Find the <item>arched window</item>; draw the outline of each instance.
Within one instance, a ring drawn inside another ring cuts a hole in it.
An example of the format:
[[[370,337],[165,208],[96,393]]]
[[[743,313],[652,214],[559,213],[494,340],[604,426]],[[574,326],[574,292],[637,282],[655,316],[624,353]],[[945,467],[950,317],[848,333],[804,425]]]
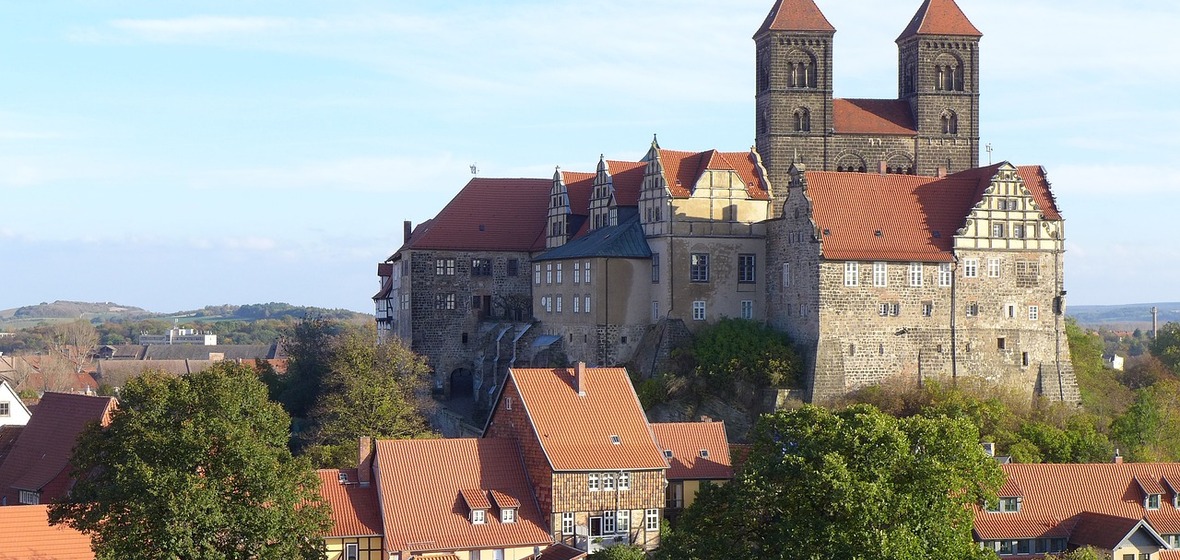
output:
[[[856,172],[865,173],[867,170],[864,160],[858,154],[849,153],[838,157],[836,171],[851,172]]]
[[[760,92],[770,89],[770,55],[768,49],[763,49],[758,52],[757,90]]]
[[[795,110],[793,117],[794,125],[794,130],[797,132],[807,132],[811,131],[810,113],[807,108],[799,108]]]
[[[787,81],[787,86],[791,88],[816,88],[817,78],[816,58],[808,52],[797,49],[793,49],[787,55],[787,68],[788,72]]]
[[[938,91],[964,91],[965,79],[965,74],[964,67],[960,59],[955,55],[948,53],[943,53],[935,59],[934,77],[935,79],[934,88]]]
[[[943,112],[940,118],[942,134],[953,135],[958,135],[958,120],[957,115],[954,111],[948,110]]]

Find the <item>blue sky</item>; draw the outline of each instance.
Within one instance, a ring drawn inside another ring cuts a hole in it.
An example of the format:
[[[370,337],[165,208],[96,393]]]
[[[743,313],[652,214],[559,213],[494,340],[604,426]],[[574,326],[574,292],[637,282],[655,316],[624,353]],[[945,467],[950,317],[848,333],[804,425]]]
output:
[[[484,176],[550,176],[554,167],[591,171],[601,153],[615,159],[639,159],[656,133],[664,148],[746,150],[753,142],[753,35],[773,0],[600,0],[496,1],[255,0],[164,2],[153,0],[0,0],[0,309],[60,299],[116,302],[167,312],[215,304],[275,301],[368,311],[377,285],[374,266],[399,246],[403,220],[429,219],[467,182],[473,162]],[[982,142],[994,145],[993,159],[1046,166],[1067,223],[1067,287],[1072,305],[1180,300],[1175,278],[1179,278],[1180,111],[1175,92],[1180,90],[1180,5],[1162,0],[958,0],[982,33]],[[896,39],[921,0],[818,0],[836,29],[835,93],[837,97],[896,97]]]

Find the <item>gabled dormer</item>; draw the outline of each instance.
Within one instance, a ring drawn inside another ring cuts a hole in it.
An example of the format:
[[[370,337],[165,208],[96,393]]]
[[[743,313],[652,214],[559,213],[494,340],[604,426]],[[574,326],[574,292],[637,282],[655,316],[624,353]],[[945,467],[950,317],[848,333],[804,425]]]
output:
[[[495,505],[499,512],[499,519],[501,523],[515,523],[517,519],[517,513],[521,505],[520,501],[513,497],[492,489],[489,493]]]
[[[562,245],[569,240],[570,233],[570,218],[571,210],[569,194],[561,169],[557,168],[553,176],[553,185],[550,195],[546,242],[546,248],[552,248]]]
[[[670,201],[670,195],[664,175],[664,171],[660,158],[660,148],[654,136],[651,146],[643,159],[644,167],[639,202],[639,213],[645,234],[649,236],[670,233],[670,223],[672,216]]]
[[[612,225],[611,204],[614,192],[612,177],[604,156],[600,155],[600,159],[598,163],[591,193],[589,219],[589,229],[592,231]]]
[[[1180,479],[1174,478],[1170,479],[1166,476],[1161,478],[1162,484],[1167,487],[1171,494],[1171,501],[1173,508],[1180,509]]]
[[[1143,507],[1147,510],[1159,510],[1162,502],[1162,497],[1165,491],[1159,480],[1150,475],[1135,475],[1133,480],[1141,493]]]
[[[483,525],[487,523],[487,515],[492,506],[488,498],[486,491],[475,489],[470,490],[460,490],[460,496],[468,510],[468,520],[473,525]]]
[[[993,513],[1020,513],[1024,498],[1024,493],[1021,488],[1015,481],[1008,478],[998,491],[996,501],[986,504],[986,511]]]

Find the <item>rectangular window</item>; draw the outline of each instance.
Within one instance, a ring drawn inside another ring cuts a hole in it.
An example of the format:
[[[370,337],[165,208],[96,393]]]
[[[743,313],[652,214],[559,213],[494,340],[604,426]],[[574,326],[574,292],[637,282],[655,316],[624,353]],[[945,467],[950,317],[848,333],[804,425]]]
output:
[[[692,316],[693,320],[700,321],[706,320],[706,301],[697,300],[692,302]]]
[[[706,253],[692,253],[690,259],[690,282],[709,282],[709,255]]]
[[[940,263],[938,271],[938,285],[941,287],[950,287],[952,280],[952,267],[950,263]]]
[[[1034,305],[1035,306],[1029,306],[1028,311],[1028,317],[1030,321],[1037,321],[1039,318],[1039,307]]]
[[[651,320],[654,322],[658,321],[660,316],[659,310],[659,306],[658,301],[651,301]]]
[[[29,491],[25,490],[20,490],[19,495],[19,502],[22,504],[32,505],[36,505],[40,503],[39,496],[38,492]]]
[[[859,262],[846,262],[844,272],[844,285],[848,287],[853,287],[858,286],[859,280]]]
[[[922,263],[910,263],[909,268],[909,285],[912,287],[919,287],[923,286],[923,267]]]
[[[507,276],[515,277],[519,275],[519,259],[512,258],[514,259],[508,259],[506,265],[506,272]]]
[[[783,288],[790,287],[791,283],[790,263],[782,263],[782,284]]]
[[[556,300],[555,309],[556,313],[562,313],[563,301],[563,295],[556,295]]]
[[[572,299],[573,307],[573,313],[580,313],[581,302],[581,298],[575,295]]]
[[[1002,337],[998,337],[997,340],[997,349],[1000,350],[1006,350],[1006,338]]]
[[[617,533],[616,516],[613,512],[608,512],[602,519],[602,531],[604,535],[613,535]]]
[[[471,276],[492,276],[492,264],[491,259],[482,258],[472,260]]]
[[[472,524],[482,524],[486,523],[486,510],[480,509],[473,509],[471,512],[471,520]]]
[[[973,258],[969,259],[964,259],[964,277],[969,278],[974,278],[978,277],[978,260]]]
[[[603,536],[603,517],[589,517],[589,537],[599,537]]]
[[[541,285],[541,264],[534,264],[534,285]]]
[[[880,303],[878,307],[878,315],[883,317],[889,315],[889,309],[890,307],[888,303]]]
[[[756,254],[739,254],[739,283],[756,283]]]
[[[1001,238],[1005,237],[1005,224],[1001,223],[992,223],[991,229],[991,233],[993,238]]]
[[[401,299],[402,309],[406,310],[410,309],[410,305],[411,301],[410,294],[406,293],[401,295]]]
[[[591,283],[591,264],[589,260],[584,263],[583,278],[583,282],[588,284]]]
[[[741,303],[741,318],[747,320],[753,320],[753,300],[742,300]]]
[[[553,300],[552,296],[545,296],[543,299],[543,304],[545,309],[547,313],[552,313],[552,300]]]
[[[556,284],[563,284],[563,263],[556,263]]]
[[[873,281],[873,287],[887,287],[887,278],[888,264],[884,262],[874,262],[872,271]]]
[[[616,512],[617,524],[617,533],[624,535],[628,534],[630,530],[630,512],[625,510],[621,510]]]
[[[645,529],[650,531],[659,530],[660,526],[659,515],[659,509],[647,509],[645,512]]]
[[[625,472],[621,472],[618,476],[618,486],[619,490],[630,490],[630,477],[629,473]]]
[[[6,401],[4,402],[0,402],[0,417],[6,417],[10,416],[10,403]]]
[[[972,302],[967,305],[966,310],[966,317],[978,317],[978,303]]]
[[[1001,497],[999,500],[1000,510],[1001,512],[1010,513],[1020,512],[1020,499],[1016,497]]]
[[[581,263],[575,261],[573,271],[573,280],[575,284],[580,283],[581,281]]]
[[[899,303],[891,303],[889,310],[891,316],[900,316],[900,307]]]
[[[553,284],[553,263],[546,263],[545,268],[546,266],[546,277],[545,284]]]
[[[605,473],[601,475],[602,487],[602,491],[613,491],[615,488],[615,478],[614,474],[610,473]]]
[[[596,473],[590,473],[588,476],[588,491],[599,491],[599,475]]]
[[[563,535],[573,535],[575,530],[575,520],[573,512],[563,512],[562,515],[561,530]]]
[[[1025,226],[1022,224],[1014,224],[1012,227],[1012,233],[1014,238],[1021,239],[1025,238]]]
[[[455,275],[455,258],[448,258],[446,259],[436,259],[436,275],[444,275],[451,276]]]
[[[987,273],[988,277],[993,278],[999,278],[1001,274],[1001,260],[998,258],[989,258],[987,262]]]
[[[350,543],[345,545],[345,549],[343,557],[343,560],[359,560],[359,545],[354,543]]]
[[[494,549],[493,552],[493,560],[505,560],[505,549]]]
[[[660,283],[660,255],[657,253],[653,253],[651,259],[651,279],[652,283]]]
[[[514,523],[516,520],[516,510],[513,508],[502,508],[501,511],[501,519],[500,519],[502,523]]]
[[[927,301],[922,303],[922,315],[925,317],[931,317],[933,313],[933,302]]]
[[[592,309],[591,304],[591,295],[585,295],[583,305],[585,313],[591,313]]]
[[[1039,283],[1039,262],[1035,261],[1018,261],[1015,263],[1016,283],[1016,287],[1036,287]]]
[[[1028,352],[1022,352],[1022,366],[1027,368],[1030,364],[1030,357]]]

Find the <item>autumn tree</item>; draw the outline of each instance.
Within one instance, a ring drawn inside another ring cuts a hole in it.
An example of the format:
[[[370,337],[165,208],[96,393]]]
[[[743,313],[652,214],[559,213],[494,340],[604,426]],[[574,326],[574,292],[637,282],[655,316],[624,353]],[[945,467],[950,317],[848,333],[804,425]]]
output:
[[[48,343],[51,354],[69,363],[75,373],[82,373],[92,361],[93,352],[99,341],[98,332],[90,322],[80,319],[72,322],[55,324],[51,328]]]
[[[317,491],[318,479],[306,460],[292,457],[287,447],[289,419],[280,406],[268,400],[266,387],[258,381],[253,368],[224,361],[202,372],[180,377],[151,372],[128,382],[108,428],[93,426],[81,435],[73,459],[76,484],[67,499],[50,507],[50,522],[66,524],[90,536],[98,560],[132,558],[151,559],[222,560],[319,559],[325,557],[322,536],[330,525],[327,509]]]
[[[1150,346],[1151,353],[1175,373],[1180,373],[1180,323],[1170,322],[1160,328]]]

